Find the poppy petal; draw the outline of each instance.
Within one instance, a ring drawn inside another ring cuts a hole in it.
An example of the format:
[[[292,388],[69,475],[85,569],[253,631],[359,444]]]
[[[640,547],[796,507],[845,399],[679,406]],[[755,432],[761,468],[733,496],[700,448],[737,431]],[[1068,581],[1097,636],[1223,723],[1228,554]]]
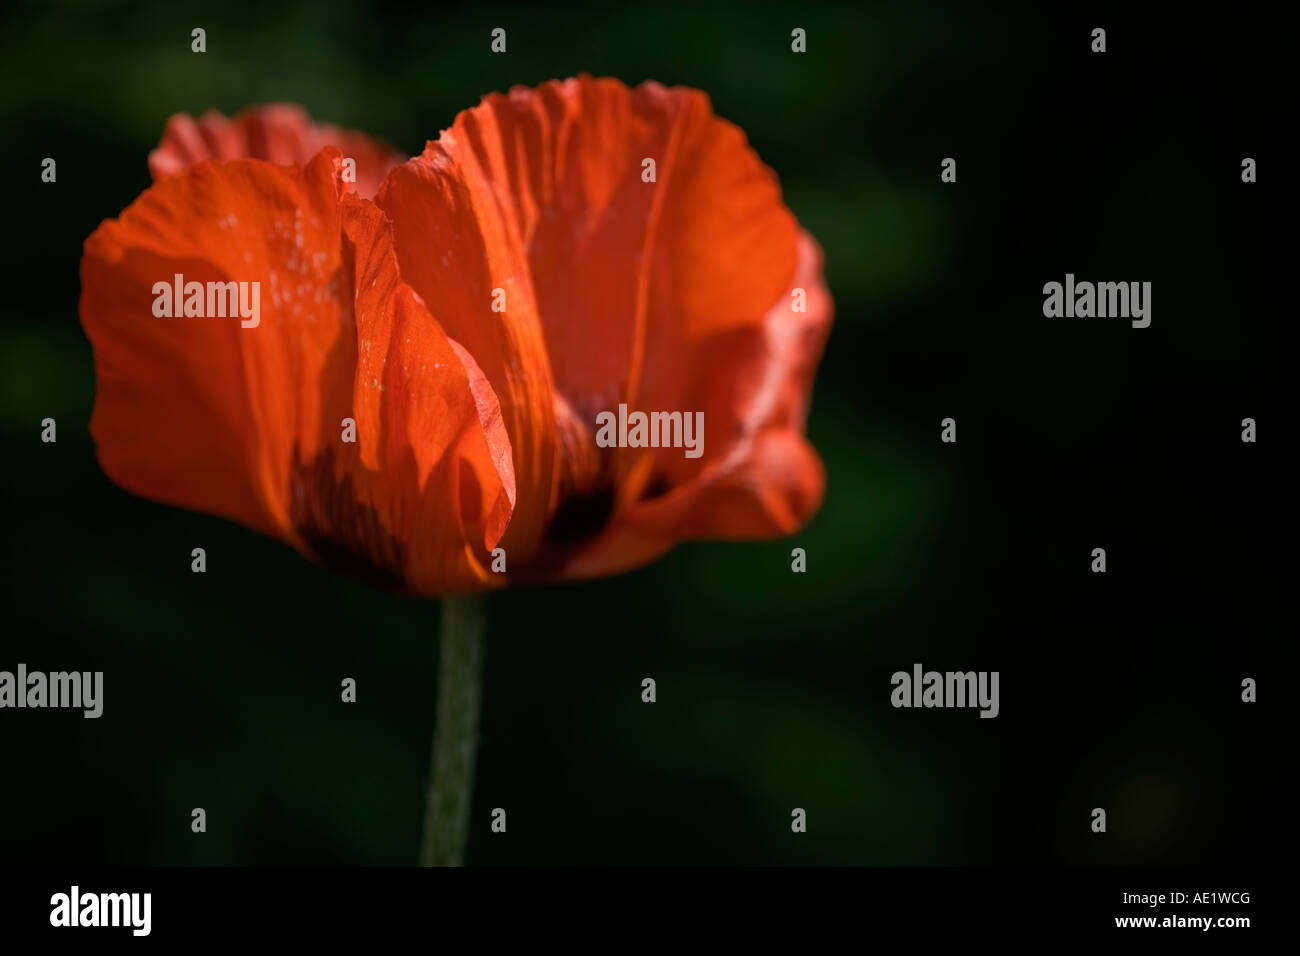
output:
[[[487,552],[497,545],[510,521],[516,495],[510,447],[495,394],[476,361],[435,322],[422,301],[399,275],[390,222],[373,203],[349,197],[344,204],[345,259],[353,258],[357,354],[353,399],[359,438],[359,461],[349,470],[358,487],[368,483],[368,495],[357,497],[391,519],[388,524],[409,549],[405,575],[416,591],[430,593],[478,587],[493,578],[486,570]]]
[[[580,419],[591,421],[598,410],[614,407],[626,396],[636,356],[639,326],[644,316],[645,282],[655,229],[676,164],[682,117],[703,95],[689,90],[670,90],[651,82],[631,91],[617,80],[585,77],[544,84],[536,91],[517,87],[507,95],[488,95],[480,106],[461,114],[451,132],[455,143],[467,142],[478,160],[478,169],[497,195],[508,199],[508,219],[523,244],[557,392]]]
[[[428,593],[481,585],[483,549],[500,537],[513,497],[508,448],[494,399],[474,361],[448,340],[398,273],[386,219],[370,202],[345,193],[338,177],[342,155],[331,147],[302,168],[252,160],[204,163],[152,186],[117,220],[105,222],[87,241],[82,267],[81,319],[94,348],[98,385],[91,428],[104,470],[119,484],[145,497],[219,514],[272,534],[325,561],[351,557],[390,581]],[[149,305],[177,274],[208,289],[219,283],[245,284],[261,306],[256,322],[218,315],[159,317]],[[356,443],[345,440],[348,417],[356,419]]]
[[[453,339],[474,356],[496,394],[512,451],[518,503],[502,545],[518,561],[534,554],[542,538],[552,494],[555,424],[551,373],[532,291],[531,276],[509,203],[499,196],[483,165],[492,160],[480,152],[481,130],[462,113],[454,127],[420,156],[393,170],[375,200],[393,223],[396,252],[402,275]]]
[[[261,159],[280,164],[306,164],[326,146],[336,146],[344,156],[355,160],[356,190],[362,197],[373,197],[389,171],[405,159],[386,143],[363,134],[328,124],[316,124],[301,107],[290,104],[272,104],[245,109],[230,119],[215,110],[206,111],[197,120],[186,114],[176,114],[169,119],[159,146],[149,154],[149,167],[155,181],[177,174],[206,159],[228,160],[242,158]]]
[[[798,266],[789,288],[764,315],[760,326],[717,330],[683,364],[689,385],[682,393],[686,407],[702,410],[705,423],[703,453],[699,459],[686,459],[680,448],[663,449],[640,456],[625,486],[648,492],[617,509],[607,528],[572,558],[561,576],[579,578],[611,573],[646,563],[685,539],[763,539],[789,534],[801,527],[821,504],[826,479],[821,461],[803,434],[814,375],[829,329],[832,304],[822,277],[822,253],[810,235],[800,233]],[[795,310],[795,289],[802,290],[803,311]]]

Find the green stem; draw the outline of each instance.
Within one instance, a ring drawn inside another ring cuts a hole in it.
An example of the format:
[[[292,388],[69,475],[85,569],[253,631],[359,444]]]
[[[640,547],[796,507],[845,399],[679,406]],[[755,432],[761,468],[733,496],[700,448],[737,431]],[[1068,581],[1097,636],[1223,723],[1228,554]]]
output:
[[[442,607],[436,719],[432,748],[432,769],[427,795],[420,866],[463,866],[475,766],[481,689],[481,677],[485,623],[483,595],[474,595],[444,597]]]

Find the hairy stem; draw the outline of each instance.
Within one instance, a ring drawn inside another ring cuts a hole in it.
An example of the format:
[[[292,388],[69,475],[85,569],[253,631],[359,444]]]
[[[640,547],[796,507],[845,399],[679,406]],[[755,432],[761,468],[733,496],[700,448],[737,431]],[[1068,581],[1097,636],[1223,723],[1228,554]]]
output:
[[[478,733],[485,624],[485,603],[482,594],[444,597],[442,606],[436,718],[432,748],[432,768],[427,794],[420,862],[422,866],[463,866],[473,785]]]

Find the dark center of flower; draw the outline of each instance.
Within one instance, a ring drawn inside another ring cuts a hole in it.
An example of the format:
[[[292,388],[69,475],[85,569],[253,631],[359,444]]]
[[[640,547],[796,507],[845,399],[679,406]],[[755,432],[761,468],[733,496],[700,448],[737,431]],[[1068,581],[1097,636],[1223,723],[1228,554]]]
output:
[[[291,517],[296,529],[322,564],[356,577],[376,587],[402,591],[406,586],[404,576],[406,549],[382,524],[375,508],[357,501],[351,475],[335,476],[334,452],[328,448],[307,465],[301,462],[295,449],[291,483],[292,502]]]

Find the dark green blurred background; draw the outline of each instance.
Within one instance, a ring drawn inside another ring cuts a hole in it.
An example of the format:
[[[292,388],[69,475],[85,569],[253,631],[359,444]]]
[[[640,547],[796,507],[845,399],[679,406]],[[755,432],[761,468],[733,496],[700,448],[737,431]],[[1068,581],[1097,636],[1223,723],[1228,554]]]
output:
[[[102,476],[86,428],[95,394],[91,352],[76,319],[81,241],[150,184],[145,160],[170,114],[285,100],[416,153],[484,93],[580,72],[701,87],[779,174],[789,206],[823,245],[837,312],[808,427],[829,471],[826,505],[807,529],[786,542],[686,545],[648,569],[592,584],[501,593],[491,599],[482,742],[469,852],[470,863],[1171,863],[1252,860],[1265,852],[1274,757],[1265,745],[1279,570],[1270,549],[1280,494],[1276,280],[1289,269],[1268,237],[1282,160],[1269,168],[1273,53],[1229,24],[967,5],[779,4],[575,7],[500,2],[476,11],[328,0],[286,5],[227,0],[219,4],[11,4],[0,19],[0,108],[9,212],[0,349],[0,422],[7,498],[0,668],[104,670],[106,716],[95,722],[67,712],[0,711],[0,861],[62,858],[99,863],[414,862],[433,717],[438,605],[370,591],[238,526],[133,498]],[[1040,287],[1070,270],[1083,279],[1154,280],[1153,326],[1044,320]],[[1000,669],[1002,715],[891,709],[889,675],[918,661],[933,669]],[[1241,677],[1259,677],[1263,701],[1251,709],[1238,698]],[[1259,156],[1261,183],[1243,187],[1238,168],[1243,155]],[[1249,414],[1260,421],[1261,445],[1240,444],[1238,422]],[[1088,32],[1108,27],[1110,53],[1090,55]],[[939,444],[939,420],[957,417],[959,444]],[[1095,546],[1108,548],[1110,574],[1087,572]],[[489,833],[491,808],[508,809],[508,834]],[[958,158],[958,183],[939,183],[942,157]],[[190,549],[207,548],[208,574],[190,574]],[[341,678],[358,680],[358,704],[339,703]],[[58,444],[40,443],[40,419],[57,418]],[[1089,832],[1094,806],[1108,808],[1109,833]],[[507,28],[508,54],[489,53],[489,32]],[[807,549],[808,573],[790,573],[791,547]],[[57,158],[57,184],[39,182],[42,157]],[[791,808],[808,810],[808,833],[790,833]],[[208,833],[190,833],[190,808],[207,810]],[[794,26],[807,29],[808,53],[789,52]],[[189,52],[194,26],[207,29],[207,54]],[[658,703],[640,703],[644,676],[657,679]]]

